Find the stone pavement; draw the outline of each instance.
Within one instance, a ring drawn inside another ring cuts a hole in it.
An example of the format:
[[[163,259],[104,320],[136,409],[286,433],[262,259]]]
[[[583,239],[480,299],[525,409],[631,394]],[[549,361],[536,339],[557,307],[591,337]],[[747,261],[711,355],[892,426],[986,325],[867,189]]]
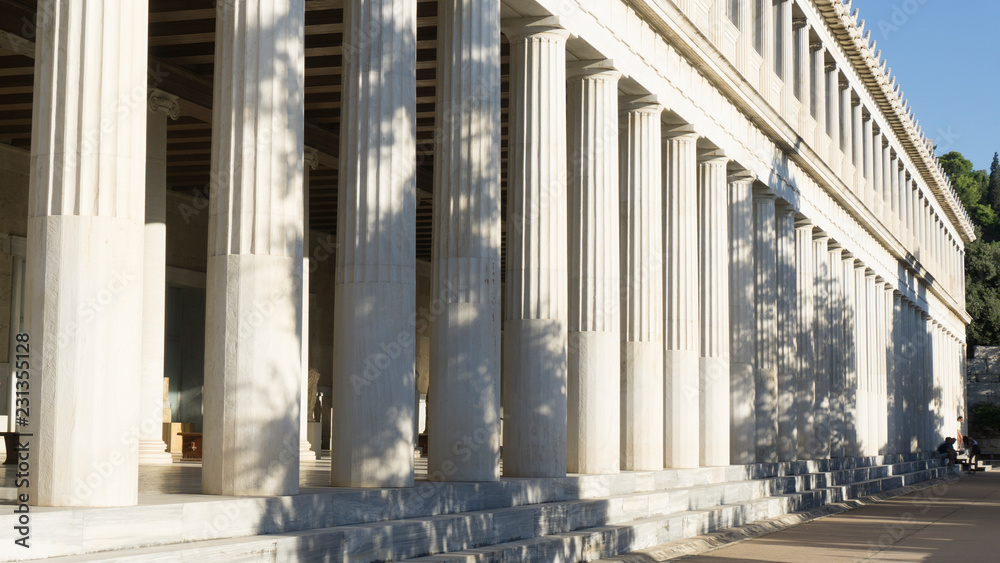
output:
[[[713,563],[757,561],[814,563],[856,561],[931,562],[937,561],[988,562],[1000,561],[1000,472],[981,472],[956,480],[943,482],[906,494],[855,509],[817,519],[760,537],[743,541],[700,554],[681,558],[686,563]],[[642,552],[611,559],[636,563],[668,560],[664,549],[651,548]]]

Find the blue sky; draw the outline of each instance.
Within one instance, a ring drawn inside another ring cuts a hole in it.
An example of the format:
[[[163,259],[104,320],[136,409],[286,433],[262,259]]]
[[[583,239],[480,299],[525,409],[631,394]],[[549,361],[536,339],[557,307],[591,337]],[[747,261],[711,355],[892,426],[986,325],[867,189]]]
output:
[[[1000,151],[1000,0],[853,0],[852,9],[858,9],[872,35],[903,91],[924,131],[938,145],[938,155],[955,149],[972,161],[975,169],[988,169],[994,152]]]

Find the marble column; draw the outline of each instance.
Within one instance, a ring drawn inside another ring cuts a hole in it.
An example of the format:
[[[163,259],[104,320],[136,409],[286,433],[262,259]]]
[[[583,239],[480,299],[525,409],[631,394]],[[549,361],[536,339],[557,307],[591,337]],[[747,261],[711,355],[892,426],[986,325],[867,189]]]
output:
[[[309,415],[313,407],[309,391],[309,305],[310,301],[309,286],[310,263],[309,265],[310,246],[309,199],[310,171],[318,167],[319,159],[317,150],[308,146],[303,148],[302,189],[303,212],[302,263],[302,297],[301,304],[302,314],[300,348],[301,367],[300,386],[300,411],[299,460],[315,460],[319,458],[320,440],[315,449],[308,439]]]
[[[304,2],[272,0],[252,4],[221,3],[217,13],[212,162],[213,196],[209,206],[204,407],[204,441],[202,491],[207,494],[242,495],[284,495],[297,494],[301,388],[303,225],[302,176],[303,149]],[[271,75],[270,88],[262,88],[258,76]],[[274,22],[278,24],[257,25],[250,22]]]
[[[698,135],[688,129],[667,131],[663,142],[664,194],[664,286],[665,316],[664,467],[683,468],[698,467],[700,457],[699,368],[699,346],[698,289],[697,166],[696,143]]]
[[[339,171],[338,201],[337,264],[334,311],[333,426],[331,437],[331,485],[354,487],[407,487],[413,484],[414,405],[415,387],[415,327],[412,320],[416,307],[415,236],[416,0],[349,0],[344,7],[344,33],[343,114],[353,118],[341,120],[340,163],[352,163]],[[371,131],[386,131],[380,143],[371,141]]]
[[[814,98],[814,110],[813,114],[816,120],[815,139],[813,146],[817,155],[822,158],[826,155],[830,145],[827,130],[827,87],[825,51],[821,42],[810,43],[812,63],[812,71],[811,75],[813,80],[812,91]]]
[[[892,218],[889,226],[892,232],[897,238],[901,239],[900,228],[900,193],[899,174],[900,164],[897,155],[893,154],[890,161],[889,177],[890,183],[890,204],[892,212]]]
[[[438,3],[438,53],[434,179],[434,209],[431,293],[433,308],[441,312],[430,321],[430,408],[427,413],[428,443],[428,474],[445,481],[498,481],[500,474],[501,269],[500,110],[500,7],[495,3],[448,0]]]
[[[876,128],[873,133],[871,147],[872,169],[872,198],[874,202],[872,209],[878,219],[883,220],[886,206],[883,197],[883,181],[884,179],[882,171],[883,166],[882,149],[882,137],[880,132]]]
[[[830,319],[830,288],[829,255],[828,247],[829,237],[822,231],[816,230],[814,234],[813,245],[813,253],[815,282],[814,305],[814,326],[815,350],[813,374],[815,379],[814,418],[814,445],[812,449],[812,459],[821,459],[830,457],[831,428],[830,423],[830,365],[833,350],[831,346],[832,330]]]
[[[865,158],[864,151],[865,149],[863,115],[863,105],[859,99],[852,97],[851,104],[851,114],[852,118],[851,133],[852,158],[854,165],[854,173],[853,177],[855,184],[855,191],[859,198],[864,202],[868,203],[865,164]]]
[[[841,169],[843,181],[848,184],[851,190],[857,192],[858,185],[854,180],[855,165],[853,159],[853,137],[852,90],[846,80],[838,84],[838,101],[840,108],[839,146],[842,152],[843,165]]]
[[[775,67],[777,76],[783,81],[782,98],[782,110],[787,119],[791,119],[793,110],[792,101],[794,97],[794,92],[793,51],[795,47],[792,12],[793,0],[780,0],[773,8],[778,11],[776,17],[778,28],[775,35],[780,38]]]
[[[809,38],[810,29],[806,17],[794,17],[793,23],[795,46],[798,55],[795,60],[797,67],[795,74],[798,79],[795,89],[800,103],[799,118],[798,122],[800,131],[806,132],[812,101],[810,74],[810,61]],[[807,131],[804,136],[809,139]]]
[[[869,332],[871,346],[869,346],[870,369],[866,397],[866,403],[868,423],[867,443],[869,444],[867,455],[873,456],[878,454],[881,444],[879,440],[879,406],[878,406],[880,383],[885,378],[884,336],[884,327],[883,323],[884,307],[881,289],[882,280],[869,270],[866,280],[868,296]]]
[[[777,287],[777,406],[778,435],[777,448],[778,461],[791,461],[797,458],[797,396],[798,356],[797,346],[798,332],[796,265],[796,240],[795,211],[791,206],[781,203],[776,209],[777,267],[776,283]]]
[[[567,414],[567,471],[574,473],[617,473],[620,465],[620,311],[618,112],[618,80],[621,74],[610,67],[610,61],[573,61],[568,68],[568,115],[569,303]]]
[[[890,407],[887,429],[889,444],[889,453],[905,453],[907,449],[904,439],[905,429],[905,404],[906,398],[904,384],[905,379],[910,376],[910,372],[906,369],[903,351],[904,333],[902,316],[903,312],[902,293],[896,289],[892,294],[892,331],[891,349],[893,365],[892,378],[888,399]]]
[[[771,462],[779,460],[776,445],[778,436],[777,397],[778,390],[777,369],[778,329],[777,306],[777,253],[775,195],[755,188],[753,196],[754,210],[754,243],[756,346],[754,371],[755,379],[755,397],[756,437],[755,456],[757,462]]]
[[[850,437],[854,440],[855,455],[863,456],[868,454],[870,444],[868,436],[869,420],[867,407],[868,403],[868,383],[870,379],[871,364],[870,360],[871,336],[869,329],[870,315],[868,304],[868,287],[866,279],[866,266],[862,261],[856,260],[853,264],[853,278],[855,298],[855,329],[857,336],[857,344],[855,349],[856,365],[856,379],[852,387],[853,401],[852,405],[854,430]]]
[[[167,118],[178,119],[179,105],[175,96],[154,89],[149,93],[146,125],[145,223],[143,233],[142,348],[140,392],[139,465],[172,464],[172,456],[167,452],[163,437],[165,313],[166,281],[166,185]]]
[[[839,70],[835,62],[829,62],[824,67],[826,79],[827,105],[827,128],[830,141],[828,162],[834,171],[841,171],[843,153],[841,152],[840,89]]]
[[[511,477],[560,477],[566,474],[567,434],[567,352],[568,308],[567,201],[566,76],[565,49],[568,31],[532,19],[504,22],[511,47],[509,173],[503,359],[503,474]]]
[[[754,219],[752,188],[755,176],[747,172],[730,175],[728,195],[730,359],[730,459],[732,464],[749,464],[755,461],[756,446],[755,442],[756,424],[754,405],[755,401],[754,357],[756,346],[754,244]]]
[[[662,106],[651,99],[630,101],[622,106],[620,138],[620,199],[621,321],[621,424],[620,428],[621,470],[658,470],[663,468],[663,389],[664,385],[663,352],[663,315],[662,230],[661,123]]]
[[[840,257],[841,278],[844,307],[844,336],[845,340],[843,349],[844,365],[841,393],[842,440],[844,457],[855,457],[859,455],[857,444],[857,412],[856,408],[858,369],[858,354],[862,346],[858,328],[858,314],[855,267],[855,258],[853,254],[845,250]]]
[[[25,493],[36,506],[129,506],[137,503],[138,451],[136,433],[140,423],[140,390],[143,289],[143,233],[146,120],[146,34],[132,32],[148,28],[146,3],[121,0],[82,4],[42,0],[37,9],[46,16],[38,28],[32,109],[32,140],[27,222],[26,307],[31,313],[27,321],[30,358],[30,412],[26,425],[17,420],[17,429],[34,435],[31,451],[31,477]],[[100,478],[100,467],[114,472],[114,478]],[[106,19],[103,26],[90,25]]]
[[[730,454],[730,383],[729,254],[727,184],[727,158],[719,152],[712,152],[702,157],[698,165],[698,219],[700,338],[700,385],[699,392],[701,452],[700,461],[701,466],[729,466]]]
[[[884,283],[878,290],[882,292],[884,337],[885,378],[880,381],[878,407],[879,423],[878,427],[879,439],[879,454],[884,455],[893,452],[892,434],[890,432],[889,420],[894,414],[895,359],[893,354],[896,335],[894,329],[893,314],[894,308],[893,289],[890,284]]]
[[[881,186],[882,190],[883,211],[882,220],[884,225],[891,230],[893,229],[894,208],[892,200],[893,189],[892,184],[892,160],[891,156],[892,150],[891,145],[886,137],[883,142],[881,154],[882,160],[881,166],[882,178]]]
[[[911,247],[911,233],[909,220],[910,212],[910,205],[911,201],[909,197],[910,183],[905,167],[901,166],[899,170],[899,178],[898,182],[900,213],[899,222],[900,226],[899,233],[897,236],[904,246]]]
[[[873,154],[873,121],[871,115],[863,115],[860,136],[862,151],[861,156],[863,163],[861,166],[865,180],[865,186],[863,200],[868,208],[877,216],[878,212],[875,203],[876,199],[874,195]]]
[[[816,290],[815,269],[816,265],[813,256],[813,234],[814,224],[800,215],[795,221],[795,269],[796,297],[794,305],[796,319],[798,360],[796,365],[797,373],[795,389],[796,400],[797,459],[817,459],[815,449],[816,444],[814,418],[816,359],[815,360],[816,336],[814,331],[815,321],[815,294]]]
[[[829,355],[827,361],[828,374],[829,420],[831,457],[843,458],[844,452],[843,390],[846,358],[850,345],[845,341],[845,319],[844,284],[842,262],[843,249],[839,242],[831,240],[828,244],[828,257],[827,270],[829,277],[828,320],[829,318],[828,349]]]

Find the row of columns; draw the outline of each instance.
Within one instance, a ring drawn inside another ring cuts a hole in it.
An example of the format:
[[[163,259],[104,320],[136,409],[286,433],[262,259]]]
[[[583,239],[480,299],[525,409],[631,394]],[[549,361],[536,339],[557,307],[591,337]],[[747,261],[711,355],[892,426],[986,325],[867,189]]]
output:
[[[415,95],[416,1],[347,3],[339,177],[331,485],[403,487],[413,486],[414,330],[418,321],[430,322],[432,341],[429,477],[433,480],[498,480],[502,399],[504,475],[533,477],[737,463],[846,455],[844,389],[853,385],[842,354],[850,325],[843,250],[747,174],[730,175],[724,154],[698,151],[698,133],[685,126],[664,126],[656,99],[618,97],[618,73],[604,61],[565,63],[568,31],[534,19],[503,22],[511,45],[510,158],[502,344],[500,326],[500,6],[486,3],[440,5],[442,67],[438,88],[432,310],[428,319],[415,319]],[[112,425],[127,439],[154,401],[136,380],[147,348],[122,346],[115,337],[141,333],[138,310],[163,311],[154,299],[144,308],[140,283],[119,283],[113,276],[143,276],[143,243],[150,247],[146,270],[152,282],[163,249],[157,230],[162,148],[146,159],[144,48],[138,48],[147,15],[128,2],[119,2],[121,31],[104,35],[81,22],[102,18],[103,6],[82,6],[87,18],[54,18],[38,37],[39,59],[54,61],[37,75],[33,133],[41,166],[33,169],[30,200],[31,333],[40,339],[40,410],[29,426],[51,447],[39,451],[39,475],[30,488],[34,503],[50,505],[134,505],[139,450],[80,427],[110,400],[124,407]],[[294,494],[298,490],[306,300],[304,296],[303,0],[270,0],[227,4],[218,10],[208,262],[203,492],[230,495]],[[871,420],[855,426],[880,448],[887,447],[877,402],[886,392],[888,321],[865,326],[882,337],[868,356],[868,410]],[[121,106],[121,92],[142,91],[142,109],[115,120],[106,145],[68,147],[81,161],[70,164],[57,148]],[[108,286],[117,292],[109,311],[67,342],[68,320],[54,309],[86,302]],[[66,89],[67,75],[94,62],[104,74],[82,76],[82,89],[104,92],[94,108]],[[866,307],[888,311],[885,282],[865,274]],[[150,237],[143,242],[143,199],[126,187],[140,185],[148,167]],[[114,479],[87,480],[105,462],[121,468]],[[66,32],[94,38],[63,49],[57,38]],[[155,115],[148,133],[162,137],[163,120]],[[110,75],[121,82],[114,91],[98,88]],[[80,181],[72,166],[99,171]],[[158,449],[152,430],[136,440]],[[926,356],[922,374],[939,358]],[[62,275],[45,275],[55,263]]]

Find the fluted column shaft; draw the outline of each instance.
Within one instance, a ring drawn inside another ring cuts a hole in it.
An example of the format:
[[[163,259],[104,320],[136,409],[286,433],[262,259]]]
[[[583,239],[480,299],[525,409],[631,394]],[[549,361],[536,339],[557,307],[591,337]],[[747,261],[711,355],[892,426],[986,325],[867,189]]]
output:
[[[176,97],[156,90],[150,92],[148,113],[146,123],[146,159],[145,220],[143,239],[142,372],[140,386],[141,417],[139,443],[139,464],[168,464],[173,461],[162,438],[163,415],[166,273],[166,173],[167,119],[180,117]]]
[[[299,460],[315,460],[319,458],[320,442],[315,447],[308,441],[309,416],[313,406],[309,389],[309,323],[309,283],[310,265],[309,261],[310,251],[309,194],[310,170],[318,167],[318,153],[315,148],[304,147],[302,176],[303,226],[303,254],[301,283],[302,287],[301,303],[302,311],[302,337],[300,341],[300,411]]]
[[[831,357],[832,353],[831,342],[833,335],[831,324],[829,254],[828,247],[829,237],[821,232],[815,232],[813,243],[813,259],[815,263],[814,331],[815,337],[814,376],[815,380],[814,417],[814,436],[816,446],[813,450],[813,459],[822,459],[830,456],[831,427],[830,422],[830,393]]]
[[[838,83],[837,97],[840,108],[840,115],[839,139],[838,144],[841,148],[843,161],[842,170],[842,177],[844,182],[849,185],[852,191],[857,189],[857,184],[853,182],[854,177],[853,146],[853,120],[851,99],[852,93],[850,86],[846,83]]]
[[[833,170],[840,171],[842,166],[841,133],[840,107],[841,103],[840,92],[839,71],[835,63],[825,64],[826,90],[828,98],[827,108],[827,129],[830,141],[828,162]]]
[[[883,219],[886,206],[883,193],[883,187],[884,177],[882,171],[883,166],[882,149],[882,137],[880,132],[874,131],[872,137],[871,151],[872,165],[872,185],[873,211],[878,219]]]
[[[855,352],[856,362],[856,379],[852,387],[853,401],[853,419],[854,431],[852,437],[855,443],[856,455],[868,455],[869,440],[868,435],[869,418],[867,408],[868,400],[867,393],[870,376],[870,365],[869,350],[871,346],[871,336],[869,328],[869,314],[866,274],[866,266],[859,260],[854,262],[852,275],[855,295],[855,329],[857,336]]]
[[[911,239],[910,220],[909,222],[911,202],[909,195],[910,191],[910,182],[907,176],[905,167],[901,166],[899,170],[899,178],[898,183],[900,212],[899,221],[900,227],[898,237],[907,247],[911,246]]]
[[[26,426],[17,420],[17,431],[31,433],[31,475],[25,492],[33,506],[124,506],[137,504],[138,452],[136,433],[140,423],[140,389],[143,286],[142,280],[146,102],[146,33],[133,33],[147,28],[147,3],[141,0],[82,3],[43,0],[38,4],[39,20],[33,93],[31,165],[28,198],[26,287],[28,340],[18,339],[30,353],[30,393]],[[114,478],[84,486],[84,480],[109,460],[116,460]],[[101,440],[93,439],[94,428],[100,428]],[[107,19],[103,26],[90,23]]]
[[[730,454],[730,383],[729,254],[727,199],[727,157],[712,154],[698,163],[698,207],[700,342],[700,421],[701,453],[700,462],[702,466],[729,466]]]
[[[794,312],[796,317],[797,343],[796,405],[797,455],[798,459],[816,459],[816,445],[814,419],[815,385],[815,362],[816,335],[814,330],[815,322],[815,294],[816,290],[815,269],[816,265],[813,256],[813,224],[805,219],[798,219],[795,225],[795,271],[796,295]]]
[[[569,300],[567,419],[567,471],[574,473],[617,473],[620,465],[620,306],[618,114],[618,72],[604,67],[606,62],[573,62],[568,81],[568,104]]]
[[[813,79],[812,91],[814,95],[813,114],[816,120],[815,138],[814,147],[817,154],[821,156],[825,155],[830,145],[827,130],[827,85],[825,51],[821,43],[811,43],[811,49],[812,67],[813,71],[811,75]]]
[[[729,285],[730,332],[730,459],[732,464],[749,464],[755,461],[755,440],[756,426],[754,405],[755,389],[754,373],[756,330],[755,320],[754,219],[752,188],[754,177],[748,174],[739,174],[730,178],[728,191]]]
[[[863,116],[863,105],[859,100],[855,101],[852,96],[851,102],[851,117],[852,115],[851,136],[852,158],[855,167],[853,177],[855,184],[855,192],[864,203],[868,201],[866,190],[867,189],[866,178],[864,149],[865,151]]]
[[[842,444],[844,457],[854,457],[859,455],[857,444],[857,416],[856,405],[858,369],[858,352],[861,346],[857,322],[859,313],[857,302],[855,267],[855,258],[850,252],[842,252],[840,263],[842,288],[844,297],[844,334],[845,340],[843,352],[844,360],[843,380],[841,387]]]
[[[801,106],[799,112],[799,125],[800,131],[805,131],[812,102],[812,97],[810,75],[810,55],[809,36],[810,28],[806,19],[803,17],[794,19],[793,23],[795,46],[798,56],[796,74],[798,78],[796,89]]]
[[[416,0],[349,0],[344,7],[344,86],[341,128],[338,204],[338,242],[335,305],[331,484],[335,486],[370,487],[404,487],[413,485],[415,327],[410,321],[416,309],[415,238],[415,96]],[[372,132],[382,131],[381,141],[372,137]]]
[[[447,481],[494,481],[499,480],[501,335],[500,186],[500,8],[496,3],[448,0],[438,3],[438,52],[434,187],[434,212],[431,287],[432,305],[442,312],[431,319],[430,393],[432,405],[427,414],[428,442],[428,474]]]
[[[567,156],[565,43],[569,34],[566,30],[529,23],[506,30],[511,43],[510,144],[507,233],[506,292],[503,363],[503,403],[504,407],[503,454],[503,475],[526,477],[559,477],[566,473],[567,436],[566,413],[568,300],[567,211],[566,168]]]
[[[893,189],[892,182],[893,175],[892,171],[891,146],[887,138],[885,138],[881,153],[882,161],[881,165],[882,179],[881,186],[882,190],[883,212],[882,219],[887,228],[892,228],[892,224],[893,214],[895,210],[893,205],[892,198]]]
[[[664,463],[666,467],[686,468],[698,467],[700,457],[699,420],[699,341],[698,296],[699,276],[698,268],[697,175],[696,134],[686,131],[668,133],[663,142],[665,198],[663,203],[664,211],[664,249],[666,258],[664,268],[665,330],[665,395]]]
[[[257,3],[225,3],[217,11],[212,160],[213,196],[210,203],[206,304],[206,331],[204,409],[204,443],[202,489],[205,494],[248,495],[284,495],[297,493],[301,386],[303,227],[302,175],[303,150],[304,4],[301,0],[270,0]],[[259,76],[273,77],[263,87]]]
[[[794,209],[787,205],[781,205],[777,210],[776,224],[777,252],[777,353],[777,409],[778,431],[777,449],[779,461],[790,461],[797,458],[797,419],[798,413],[796,401],[797,394],[798,358],[798,315],[795,309],[797,300],[796,263],[796,237]]]
[[[877,210],[875,206],[875,184],[873,170],[873,122],[870,115],[866,118],[862,117],[862,121],[860,134],[862,166],[861,166],[865,180],[865,186],[863,200],[868,208],[877,215]]]
[[[621,310],[621,470],[657,470],[663,468],[663,396],[664,381],[663,358],[663,315],[662,230],[661,121],[662,106],[654,103],[635,103],[623,107],[620,136],[620,251],[622,287]]]
[[[828,256],[827,271],[829,275],[829,313],[828,354],[829,385],[828,392],[829,402],[830,456],[839,458],[844,457],[844,443],[843,392],[846,358],[849,348],[845,338],[845,298],[842,262],[843,249],[839,243],[831,241],[828,245]]]
[[[867,449],[866,454],[871,456],[878,455],[880,444],[878,438],[879,421],[878,416],[878,392],[880,379],[884,377],[885,364],[882,318],[884,306],[881,302],[877,279],[870,269],[866,274],[866,289],[868,302],[870,346],[868,347],[869,357],[869,375],[866,387],[865,405],[867,416],[867,433],[866,437]]]
[[[904,333],[902,315],[903,309],[902,294],[897,290],[892,292],[892,337],[890,341],[892,362],[892,382],[890,386],[888,399],[890,407],[887,429],[889,448],[889,453],[902,453],[907,451],[904,435],[905,431],[905,396],[904,381],[911,373],[906,369],[903,351]]]
[[[771,193],[754,192],[754,247],[756,323],[755,386],[756,443],[755,452],[756,462],[772,462],[778,460],[776,444],[778,436],[777,401],[778,386],[777,361],[778,338],[777,299],[777,251],[775,197]]]
[[[890,176],[890,203],[892,211],[892,218],[889,226],[895,236],[902,239],[900,228],[900,188],[901,188],[899,175],[900,165],[897,155],[893,155],[890,161],[889,178]]]
[[[895,335],[894,331],[893,314],[894,309],[893,300],[893,288],[887,282],[877,288],[881,293],[884,338],[883,347],[885,370],[885,376],[880,382],[878,399],[878,433],[879,455],[891,453],[891,435],[889,431],[889,421],[894,412],[895,361],[893,349]]]

